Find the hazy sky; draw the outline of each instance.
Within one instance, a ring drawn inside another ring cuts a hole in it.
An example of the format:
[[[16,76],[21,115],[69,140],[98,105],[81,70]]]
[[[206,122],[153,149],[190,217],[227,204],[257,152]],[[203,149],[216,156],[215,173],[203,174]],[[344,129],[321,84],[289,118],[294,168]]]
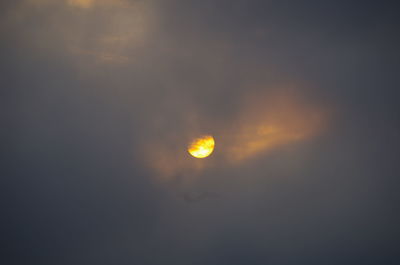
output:
[[[0,8],[0,114],[2,127],[1,170],[1,248],[0,263],[6,265],[99,265],[104,264],[173,265],[300,265],[394,265],[400,263],[399,165],[400,131],[400,68],[398,4],[394,1],[156,0],[21,0],[1,1]],[[193,158],[186,152],[187,144],[195,138],[205,134],[214,136],[216,145],[213,155],[204,159]]]

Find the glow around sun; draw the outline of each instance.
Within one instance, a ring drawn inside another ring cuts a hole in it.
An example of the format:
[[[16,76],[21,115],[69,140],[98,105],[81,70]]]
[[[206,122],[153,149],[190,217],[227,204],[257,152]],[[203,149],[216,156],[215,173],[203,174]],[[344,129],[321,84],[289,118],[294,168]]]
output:
[[[210,135],[206,135],[195,139],[190,143],[188,147],[188,151],[193,157],[198,158],[204,158],[209,156],[213,151],[215,146],[215,142],[214,138]]]

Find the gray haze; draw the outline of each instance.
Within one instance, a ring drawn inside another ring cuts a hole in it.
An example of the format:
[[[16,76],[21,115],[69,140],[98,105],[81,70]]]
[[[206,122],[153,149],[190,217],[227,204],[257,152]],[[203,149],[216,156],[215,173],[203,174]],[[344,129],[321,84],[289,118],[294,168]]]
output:
[[[249,265],[256,264],[287,265],[400,264],[399,165],[400,149],[399,65],[400,53],[398,6],[394,1],[353,1],[139,0],[72,0],[68,1],[22,0],[0,2],[1,70],[0,78],[1,156],[1,264],[76,265],[100,264]],[[277,132],[272,144],[260,136],[259,142],[263,147],[242,160],[234,159],[237,147],[243,150],[252,136],[253,123],[264,127],[271,122],[284,128],[285,138]],[[217,144],[213,155],[199,162],[186,154],[185,145],[190,138],[201,133],[215,134]],[[292,130],[304,133],[304,137],[292,137]],[[282,104],[271,95],[284,94]],[[284,103],[293,96],[301,103]],[[319,121],[310,119],[315,113]]]

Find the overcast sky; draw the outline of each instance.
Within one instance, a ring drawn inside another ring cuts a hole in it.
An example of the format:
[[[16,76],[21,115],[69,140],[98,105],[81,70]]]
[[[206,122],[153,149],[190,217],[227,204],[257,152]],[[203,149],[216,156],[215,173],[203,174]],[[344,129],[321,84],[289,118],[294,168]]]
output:
[[[250,265],[254,264],[287,265],[391,265],[400,264],[400,217],[399,208],[400,146],[399,5],[392,1],[165,0],[21,0],[0,2],[0,110],[2,147],[1,152],[1,238],[0,263],[6,265],[106,265],[110,264],[165,265]],[[186,150],[189,142],[202,135],[214,135],[216,145],[211,157],[200,159],[192,158]]]

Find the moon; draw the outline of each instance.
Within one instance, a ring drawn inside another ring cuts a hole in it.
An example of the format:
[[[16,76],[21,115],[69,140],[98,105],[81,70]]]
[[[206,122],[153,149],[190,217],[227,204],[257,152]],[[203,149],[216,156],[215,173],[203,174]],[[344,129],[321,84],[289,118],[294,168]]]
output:
[[[205,135],[200,137],[193,140],[188,146],[188,150],[189,154],[196,158],[204,158],[209,156],[213,152],[215,145],[215,141],[212,135]]]

